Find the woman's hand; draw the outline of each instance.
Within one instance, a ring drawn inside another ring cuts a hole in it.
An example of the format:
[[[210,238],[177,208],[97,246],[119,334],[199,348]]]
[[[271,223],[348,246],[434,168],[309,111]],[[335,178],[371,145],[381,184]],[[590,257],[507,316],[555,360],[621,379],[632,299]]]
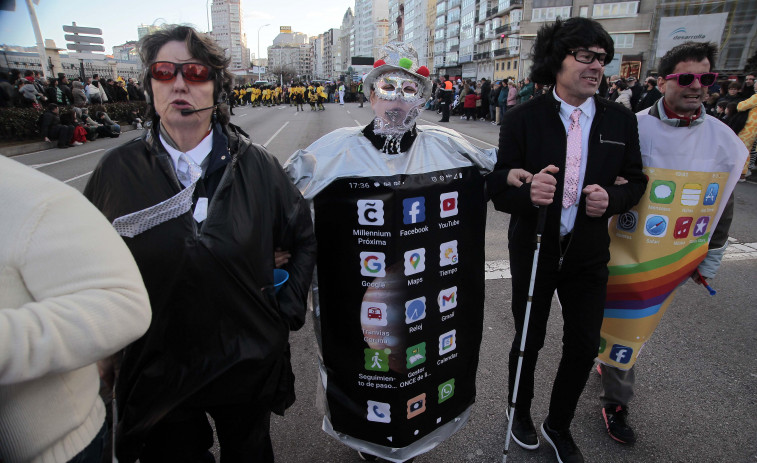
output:
[[[275,267],[280,268],[288,263],[291,256],[291,252],[282,250],[278,247],[275,252]]]

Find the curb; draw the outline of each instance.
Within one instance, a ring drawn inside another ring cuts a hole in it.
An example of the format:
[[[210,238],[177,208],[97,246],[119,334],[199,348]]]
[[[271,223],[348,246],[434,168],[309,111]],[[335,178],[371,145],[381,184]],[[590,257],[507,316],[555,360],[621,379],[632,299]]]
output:
[[[24,144],[2,148],[0,148],[0,154],[9,157],[17,156],[19,155],[56,148],[58,142],[48,142],[43,141],[39,142],[32,142]],[[131,125],[121,125],[121,133],[130,132],[128,131],[136,130],[135,126]]]

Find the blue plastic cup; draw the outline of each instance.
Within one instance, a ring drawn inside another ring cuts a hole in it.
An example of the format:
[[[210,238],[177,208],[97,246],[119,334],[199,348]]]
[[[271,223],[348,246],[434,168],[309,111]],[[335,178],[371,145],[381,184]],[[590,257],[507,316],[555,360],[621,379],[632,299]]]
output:
[[[283,286],[288,280],[290,274],[286,270],[280,269],[274,269],[274,284],[275,292],[278,293]]]

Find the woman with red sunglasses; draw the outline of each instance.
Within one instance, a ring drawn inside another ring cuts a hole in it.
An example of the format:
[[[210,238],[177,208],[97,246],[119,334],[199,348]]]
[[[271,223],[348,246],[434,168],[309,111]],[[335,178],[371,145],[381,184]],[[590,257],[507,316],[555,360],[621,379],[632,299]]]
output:
[[[274,158],[260,145],[253,145],[243,131],[230,123],[224,88],[230,88],[229,60],[222,49],[207,35],[185,26],[168,26],[142,39],[140,46],[151,126],[143,136],[110,151],[96,168],[84,193],[112,222],[134,255],[151,299],[152,323],[145,336],[124,350],[116,388],[118,418],[115,451],[120,462],[212,461],[213,431],[205,414],[212,415],[225,461],[274,462],[269,427],[271,411],[282,413],[294,400],[288,340],[289,331],[299,329],[304,323],[306,299],[314,264],[315,245],[309,208]],[[274,288],[274,268],[280,265],[290,274],[287,283],[277,292]],[[289,249],[287,255],[275,256],[276,248]]]

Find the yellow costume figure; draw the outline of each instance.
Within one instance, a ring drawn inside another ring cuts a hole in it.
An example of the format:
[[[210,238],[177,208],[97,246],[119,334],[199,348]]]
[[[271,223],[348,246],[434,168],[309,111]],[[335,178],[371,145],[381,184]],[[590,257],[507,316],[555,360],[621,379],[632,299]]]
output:
[[[265,88],[262,92],[262,99],[263,105],[268,106],[270,105],[271,101],[271,91],[269,88]]]
[[[315,111],[316,109],[315,105],[317,101],[318,97],[315,88],[311,85],[310,84],[307,88],[307,95],[308,101],[311,107],[311,111]]]
[[[328,97],[322,84],[319,84],[316,90],[317,95],[317,99],[318,109],[321,110],[325,110],[323,103]]]

